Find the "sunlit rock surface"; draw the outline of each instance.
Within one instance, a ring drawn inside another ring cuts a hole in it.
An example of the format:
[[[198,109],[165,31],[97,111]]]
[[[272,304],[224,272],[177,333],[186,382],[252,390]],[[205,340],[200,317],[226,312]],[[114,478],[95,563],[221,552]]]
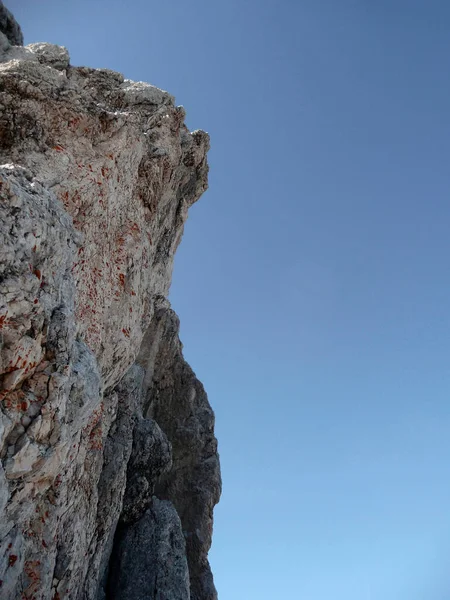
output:
[[[170,284],[174,254],[181,238],[188,209],[207,188],[209,135],[201,131],[190,132],[184,124],[184,111],[168,93],[145,83],[129,81],[114,71],[71,66],[66,48],[42,43],[24,46],[20,28],[0,2],[0,425],[0,597],[7,599],[173,599],[212,600],[217,597],[207,559],[211,541],[213,508],[220,496],[221,483],[213,414],[203,387],[183,358],[178,333],[178,320],[166,299]]]

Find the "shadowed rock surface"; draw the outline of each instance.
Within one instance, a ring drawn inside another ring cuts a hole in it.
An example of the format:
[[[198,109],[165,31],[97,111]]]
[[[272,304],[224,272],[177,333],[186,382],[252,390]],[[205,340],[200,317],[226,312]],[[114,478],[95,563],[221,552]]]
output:
[[[20,46],[24,44],[23,35],[21,29],[19,25],[13,16],[10,12],[4,5],[1,1],[0,3],[0,32],[4,34],[11,45],[16,45]]]
[[[172,503],[154,498],[150,506],[139,521],[125,529],[118,537],[116,544],[116,550],[112,564],[110,582],[110,589],[114,598],[118,600],[184,600],[189,597],[189,574],[186,556],[186,545],[179,517]],[[140,550],[144,547],[148,548],[145,554]]]
[[[7,600],[118,599],[214,600],[217,596],[207,558],[211,542],[213,508],[220,496],[221,483],[213,414],[203,387],[183,358],[177,318],[166,299],[170,284],[174,254],[180,241],[188,209],[207,188],[209,137],[202,131],[190,132],[184,124],[184,111],[167,92],[141,82],[134,82],[113,71],[71,66],[66,48],[40,42],[24,47],[19,26],[0,1],[0,392],[0,597]]]

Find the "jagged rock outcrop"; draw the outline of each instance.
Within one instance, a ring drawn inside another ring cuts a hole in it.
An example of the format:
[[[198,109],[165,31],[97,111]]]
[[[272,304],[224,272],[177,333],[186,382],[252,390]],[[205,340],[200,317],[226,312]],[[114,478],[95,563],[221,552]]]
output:
[[[184,112],[166,92],[147,84],[127,80],[114,71],[71,66],[66,48],[41,43],[23,47],[20,28],[0,1],[0,453],[0,597],[7,599],[106,599],[213,600],[217,597],[207,559],[212,533],[212,511],[219,498],[221,486],[213,413],[203,388],[183,358],[178,333],[178,321],[167,300],[174,254],[181,238],[188,209],[207,187],[209,135],[201,131],[190,133],[184,124]]]
[[[0,32],[6,37],[8,42],[12,45],[16,45],[20,46],[24,43],[23,39],[23,35],[21,29],[19,25],[13,16],[7,8],[0,1]]]

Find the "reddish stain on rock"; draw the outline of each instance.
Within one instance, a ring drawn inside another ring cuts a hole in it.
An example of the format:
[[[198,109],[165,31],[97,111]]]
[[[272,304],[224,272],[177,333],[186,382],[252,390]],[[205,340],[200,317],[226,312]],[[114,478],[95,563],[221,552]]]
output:
[[[17,555],[11,554],[10,556],[9,554],[8,565],[11,567],[13,567],[17,561],[18,559]]]

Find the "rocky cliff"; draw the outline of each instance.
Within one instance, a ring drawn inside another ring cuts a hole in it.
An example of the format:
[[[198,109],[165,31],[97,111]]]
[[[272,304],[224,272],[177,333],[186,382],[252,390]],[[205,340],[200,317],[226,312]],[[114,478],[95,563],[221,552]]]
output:
[[[174,254],[181,238],[188,209],[207,187],[209,135],[201,131],[190,132],[184,124],[185,113],[168,93],[145,83],[129,81],[115,71],[71,66],[66,48],[44,43],[23,45],[21,29],[0,1],[0,514],[0,597],[6,600],[29,599],[212,600],[217,597],[207,558],[211,542],[213,509],[220,496],[221,482],[213,413],[202,385],[183,358],[178,321],[167,300]]]

